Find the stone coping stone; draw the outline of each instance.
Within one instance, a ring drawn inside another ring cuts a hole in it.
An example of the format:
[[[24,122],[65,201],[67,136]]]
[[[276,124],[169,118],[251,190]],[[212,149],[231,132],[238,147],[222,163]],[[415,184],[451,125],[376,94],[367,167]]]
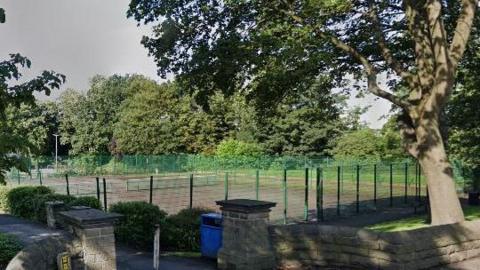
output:
[[[107,213],[97,209],[87,208],[86,209],[82,209],[66,211],[59,212],[59,215],[63,218],[65,222],[73,225],[77,225],[81,227],[92,227],[104,225],[110,225],[117,220],[123,217],[123,215],[115,213]]]
[[[270,208],[275,207],[277,203],[273,202],[264,201],[245,199],[233,199],[231,200],[226,200],[216,201],[216,204],[221,206],[221,210],[232,211],[244,213],[248,213],[265,212],[270,211]]]
[[[59,200],[55,201],[48,201],[44,204],[49,205],[55,206],[60,205],[64,205],[64,202],[62,201],[58,201]]]

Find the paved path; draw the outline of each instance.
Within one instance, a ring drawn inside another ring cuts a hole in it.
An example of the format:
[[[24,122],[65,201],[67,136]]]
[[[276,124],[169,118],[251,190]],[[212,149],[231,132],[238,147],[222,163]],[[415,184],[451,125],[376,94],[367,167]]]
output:
[[[26,245],[30,244],[37,240],[52,236],[58,236],[63,234],[66,232],[59,230],[53,230],[41,224],[18,218],[5,214],[0,214],[0,232],[1,232],[18,236],[19,241]],[[138,251],[121,245],[117,245],[117,266],[119,270],[147,270],[153,268],[153,256],[151,253]],[[168,256],[161,257],[160,269],[165,270],[211,270],[216,269],[216,262],[197,258],[188,258]]]

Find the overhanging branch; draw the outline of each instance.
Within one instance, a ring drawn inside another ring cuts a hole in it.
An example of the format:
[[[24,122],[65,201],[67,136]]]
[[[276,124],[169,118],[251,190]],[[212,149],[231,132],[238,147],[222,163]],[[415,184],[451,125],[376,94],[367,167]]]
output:
[[[410,102],[380,88],[377,81],[377,77],[378,73],[375,68],[368,59],[355,49],[333,35],[327,33],[323,31],[318,26],[314,26],[315,31],[318,36],[327,40],[335,46],[350,55],[360,63],[364,67],[367,77],[368,91],[377,96],[381,98],[385,99],[407,111],[411,111],[412,104]],[[294,12],[285,10],[279,10],[291,18],[297,23],[304,26],[304,21],[302,17],[297,16]]]
[[[466,47],[470,34],[477,7],[479,0],[462,0],[462,9],[459,18],[458,18],[454,36],[450,45],[449,52],[451,62],[454,68],[456,68],[459,62],[462,57]]]

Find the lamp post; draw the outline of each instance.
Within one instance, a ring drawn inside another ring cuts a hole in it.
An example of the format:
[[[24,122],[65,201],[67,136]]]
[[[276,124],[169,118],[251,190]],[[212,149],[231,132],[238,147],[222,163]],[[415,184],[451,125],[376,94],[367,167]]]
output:
[[[58,171],[58,136],[60,135],[56,134],[53,134],[54,137],[55,135],[55,171]]]

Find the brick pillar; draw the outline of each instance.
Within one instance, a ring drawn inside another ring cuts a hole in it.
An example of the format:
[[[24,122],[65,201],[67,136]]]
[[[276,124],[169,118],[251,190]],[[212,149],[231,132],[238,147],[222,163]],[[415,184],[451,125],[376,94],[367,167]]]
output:
[[[75,236],[79,238],[82,244],[83,256],[85,267],[84,269],[93,270],[116,270],[116,255],[114,231],[113,223],[122,216],[120,214],[108,213],[95,209],[80,209],[62,212],[60,214],[65,222],[71,229]]]
[[[57,214],[61,211],[65,211],[65,206],[64,202],[60,201],[51,201],[44,203],[46,204],[47,224],[49,228],[55,229],[61,227],[61,225],[58,220]]]
[[[274,255],[269,238],[268,231],[268,225],[270,208],[274,207],[277,203],[242,199],[233,200],[217,201],[217,204],[220,205],[223,217],[223,237],[222,246],[218,253],[217,263],[219,269],[226,270],[226,269],[237,270],[254,270],[273,269],[275,265]]]

